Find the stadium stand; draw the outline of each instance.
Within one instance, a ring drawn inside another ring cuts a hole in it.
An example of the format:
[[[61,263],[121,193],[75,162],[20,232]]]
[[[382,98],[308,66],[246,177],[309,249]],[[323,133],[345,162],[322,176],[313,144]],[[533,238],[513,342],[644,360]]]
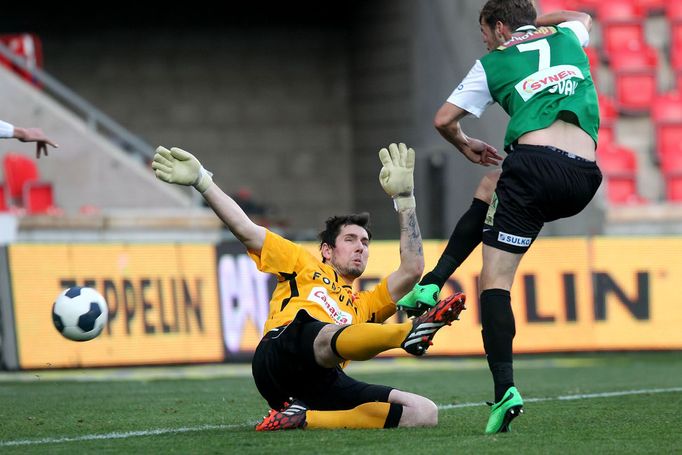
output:
[[[643,45],[645,43],[644,32],[644,16],[640,7],[637,3],[631,0],[611,0],[598,3],[596,14],[602,28],[602,46],[607,56],[610,56],[624,47]]]
[[[586,49],[593,72],[593,78],[598,89],[602,120],[598,158],[605,175],[607,207],[617,210],[621,207],[662,204],[672,210],[672,204],[682,203],[682,146],[682,97],[678,91],[682,84],[682,2],[665,2],[661,0],[615,0],[611,1],[581,0],[541,1],[544,13],[556,9],[574,9],[586,11],[593,15],[596,33],[591,37],[594,47]],[[653,222],[664,213],[659,210],[648,210],[640,212],[645,219],[650,213]],[[637,181],[642,191],[647,190],[647,200],[637,192]]]
[[[8,190],[9,208],[17,210],[24,209],[27,214],[37,214],[56,213],[58,209],[54,208],[53,190],[51,182],[41,181],[37,167],[34,161],[22,155],[14,153],[7,153],[3,159],[3,168]]]
[[[618,113],[614,101],[609,97],[603,93],[599,93],[599,101],[600,115],[601,119],[599,133],[599,140],[600,144],[605,143],[611,143],[615,141],[615,125],[618,118]]]
[[[4,212],[8,211],[7,196],[7,192],[6,187],[4,183],[0,183],[0,212]]]
[[[38,181],[29,181],[24,185],[22,198],[25,210],[29,214],[58,214],[59,210],[54,206],[53,187],[51,183]]]
[[[608,201],[613,204],[640,204],[646,201],[639,194],[637,190],[637,160],[634,152],[626,147],[615,144],[603,144],[597,150],[599,163],[605,178]]]
[[[599,90],[598,77],[598,72],[600,65],[600,56],[598,51],[595,47],[589,46],[584,49],[588,59],[590,65],[591,73],[595,86]]]
[[[656,150],[656,157],[661,160],[666,155],[675,154],[679,154],[681,150],[677,147],[682,141],[682,95],[677,91],[671,91],[671,92],[660,94],[653,100],[652,109],[652,121],[654,125]]]
[[[8,190],[9,199],[11,204],[21,204],[24,186],[28,182],[38,180],[38,171],[35,163],[22,155],[15,153],[7,153],[3,159],[3,168]]]
[[[30,68],[41,68],[43,65],[43,60],[42,43],[40,39],[37,35],[30,33],[23,33],[21,34],[8,34],[0,35],[0,42],[9,48],[16,54],[24,58]],[[18,66],[0,54],[0,65],[4,66],[11,69],[25,80],[38,87],[40,87],[38,80],[27,70]]]
[[[616,50],[612,50],[609,56],[610,66],[613,72],[615,100],[619,112],[626,114],[647,114],[657,91],[657,75],[658,59],[656,50],[652,47],[635,41],[629,41],[628,46]]]
[[[667,20],[671,23],[682,20],[682,3],[678,1],[669,1],[665,3],[664,12]]]
[[[661,166],[666,186],[666,197],[669,202],[682,202],[682,143],[679,142],[670,147],[673,149],[661,156]]]

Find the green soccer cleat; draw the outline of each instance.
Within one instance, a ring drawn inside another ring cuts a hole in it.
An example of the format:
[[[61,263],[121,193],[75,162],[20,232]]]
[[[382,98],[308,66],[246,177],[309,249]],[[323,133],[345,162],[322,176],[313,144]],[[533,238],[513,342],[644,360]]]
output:
[[[418,316],[435,306],[439,299],[440,289],[436,284],[421,285],[417,283],[412,290],[397,302],[397,309],[405,311],[409,317]]]
[[[501,400],[497,403],[491,404],[491,411],[485,431],[486,434],[494,434],[503,432],[507,432],[511,430],[510,424],[513,419],[523,413],[523,400],[518,390],[514,387],[510,387],[506,392]]]

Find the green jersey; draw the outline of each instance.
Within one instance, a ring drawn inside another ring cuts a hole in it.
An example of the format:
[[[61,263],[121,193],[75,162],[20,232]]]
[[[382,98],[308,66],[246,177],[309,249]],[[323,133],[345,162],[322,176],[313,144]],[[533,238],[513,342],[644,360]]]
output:
[[[517,141],[519,137],[528,132],[548,127],[559,119],[575,124],[585,131],[597,144],[599,123],[599,111],[596,91],[590,73],[588,59],[582,47],[587,45],[589,37],[583,23],[572,21],[549,27],[536,28],[532,26],[521,27],[510,40],[477,61],[467,76],[447,100],[478,117],[488,105],[497,102],[508,114],[510,118],[505,137],[505,149]]]

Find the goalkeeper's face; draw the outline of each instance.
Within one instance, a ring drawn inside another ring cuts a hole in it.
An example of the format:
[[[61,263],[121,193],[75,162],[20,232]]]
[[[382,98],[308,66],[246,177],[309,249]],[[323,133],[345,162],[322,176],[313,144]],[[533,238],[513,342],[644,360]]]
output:
[[[363,274],[367,264],[369,253],[369,237],[367,232],[364,228],[357,225],[347,225],[342,227],[340,232],[336,239],[335,246],[329,250],[329,261],[337,271],[346,279],[353,280],[357,278]]]

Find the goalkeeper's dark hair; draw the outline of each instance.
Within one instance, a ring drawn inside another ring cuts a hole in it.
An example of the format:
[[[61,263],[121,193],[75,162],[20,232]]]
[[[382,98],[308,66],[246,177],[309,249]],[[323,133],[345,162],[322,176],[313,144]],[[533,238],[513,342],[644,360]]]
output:
[[[513,31],[522,26],[527,25],[535,25],[537,14],[533,0],[489,0],[483,7],[479,16],[479,23],[484,23],[494,30],[495,24],[499,21],[506,25]]]
[[[372,234],[369,228],[370,216],[366,211],[362,213],[338,216],[332,216],[325,221],[325,229],[321,231],[318,235],[320,242],[320,249],[324,243],[334,248],[336,240],[342,228],[343,227],[349,225],[357,225],[363,228],[367,231],[368,237],[371,241]]]

